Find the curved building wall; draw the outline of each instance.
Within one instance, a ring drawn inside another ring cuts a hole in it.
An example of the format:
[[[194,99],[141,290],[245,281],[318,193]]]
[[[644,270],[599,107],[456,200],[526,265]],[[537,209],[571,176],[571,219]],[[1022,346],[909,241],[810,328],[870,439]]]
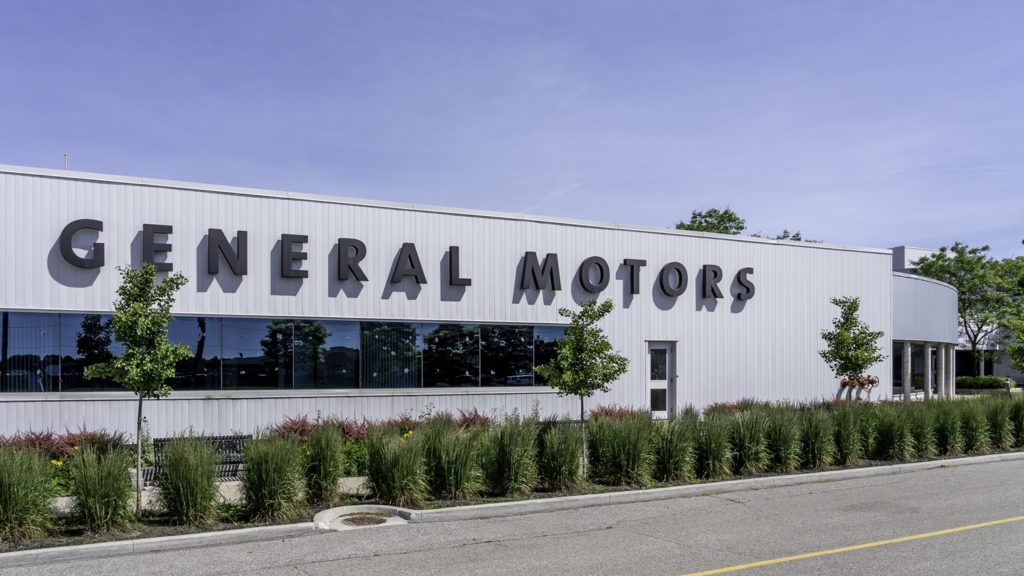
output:
[[[173,234],[156,242],[173,244],[167,260],[190,279],[176,301],[175,314],[235,317],[467,323],[546,326],[565,323],[557,311],[596,296],[582,288],[577,269],[586,258],[597,256],[609,263],[609,284],[597,296],[614,300],[617,309],[602,323],[615,348],[630,359],[629,371],[611,389],[588,400],[588,405],[613,404],[647,407],[650,397],[648,342],[670,342],[676,347],[676,406],[699,406],[749,397],[768,400],[815,400],[834,395],[837,381],[819,357],[821,330],[829,328],[836,311],[829,299],[838,296],[860,296],[864,322],[888,333],[893,324],[893,281],[890,251],[617,226],[518,215],[463,211],[130,178],[0,167],[0,207],[5,221],[0,236],[0,310],[109,313],[119,279],[115,266],[142,263],[144,224],[173,226]],[[543,414],[575,413],[575,403],[542,386],[442,390],[423,388],[384,391],[353,389],[245,391],[241,390],[175,391],[169,399],[146,403],[154,436],[174,434],[190,427],[210,434],[252,430],[301,413],[383,418],[427,409],[538,410]],[[0,394],[0,434],[40,428],[130,428],[134,405],[124,392]],[[103,232],[76,236],[87,245],[98,238],[104,244],[105,266],[92,269],[75,268],[62,257],[58,240],[65,225],[80,218],[103,221]],[[235,276],[222,259],[217,275],[208,273],[208,229],[221,229],[229,240],[243,230],[248,236],[247,274]],[[557,254],[562,290],[521,289],[527,252]],[[357,239],[365,244],[364,282],[338,280],[338,238]],[[282,278],[282,234],[305,235],[305,278]],[[390,282],[402,245],[414,243],[427,282],[418,285],[412,277]],[[689,282],[682,296],[668,298],[659,287],[659,270],[672,261],[685,265]],[[703,298],[704,264],[722,269],[721,298]],[[891,395],[891,359],[871,370],[882,378],[875,397]],[[472,280],[471,286],[452,286],[450,246],[459,246],[459,275]],[[756,292],[746,301],[736,296],[744,290],[739,274],[747,267]],[[643,260],[634,294],[627,259]],[[883,354],[891,357],[890,340],[885,338]]]
[[[892,339],[902,341],[942,343],[957,344],[959,335],[957,308],[957,292],[952,286],[932,279],[910,274],[894,272],[892,280],[893,306],[893,324]]]

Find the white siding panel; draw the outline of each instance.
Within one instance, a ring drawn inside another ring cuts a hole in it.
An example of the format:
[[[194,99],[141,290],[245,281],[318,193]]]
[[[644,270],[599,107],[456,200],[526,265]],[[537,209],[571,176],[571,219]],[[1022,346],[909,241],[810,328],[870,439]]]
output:
[[[820,334],[836,313],[828,299],[846,295],[862,298],[862,318],[875,329],[891,332],[894,324],[891,255],[884,251],[618,227],[507,215],[482,214],[181,184],[155,183],[132,179],[0,168],[0,204],[4,217],[0,309],[110,312],[118,280],[116,265],[139,265],[143,223],[173,225],[171,262],[190,279],[178,298],[175,313],[190,315],[368,319],[540,324],[563,323],[556,310],[587,299],[574,281],[578,264],[588,256],[601,256],[612,266],[612,282],[600,297],[613,299],[618,307],[603,325],[616,348],[632,360],[626,376],[588,403],[646,406],[646,342],[651,339],[677,342],[678,403],[699,406],[747,397],[775,400],[824,398],[835,393],[835,378],[819,358]],[[405,411],[419,413],[429,403],[446,410],[529,411],[534,400],[545,414],[575,412],[573,402],[536,389],[527,394],[483,390],[478,394],[364,394],[253,398],[219,397],[204,399],[181,393],[146,406],[155,436],[177,433],[191,426],[209,433],[252,430],[298,414],[335,413],[355,417],[386,418]],[[96,427],[132,429],[134,406],[130,401],[67,393],[43,399],[7,395],[0,398],[0,435],[31,428]],[[54,247],[64,225],[82,217],[102,220],[107,265],[99,272],[76,269],[64,263]],[[249,274],[238,280],[223,270],[215,279],[207,274],[203,239],[208,228],[221,228],[230,240],[239,229],[249,231]],[[519,294],[517,267],[526,251],[558,254],[563,290],[557,293]],[[370,280],[362,286],[335,281],[334,244],[340,236],[363,240],[369,252],[362,265]],[[283,233],[306,234],[309,277],[301,281],[278,278],[275,246]],[[393,288],[387,281],[396,254],[403,242],[414,242],[429,282],[418,288],[408,282]],[[659,292],[656,274],[671,260],[685,264],[690,282],[685,294],[672,302]],[[461,292],[443,285],[443,256],[450,245],[461,246],[461,268],[474,284]],[[705,263],[722,267],[725,298],[711,304],[700,299],[700,268]],[[733,277],[743,267],[754,267],[755,298],[743,304],[732,299]],[[645,258],[638,295],[629,295],[621,262],[626,258]],[[881,378],[880,395],[891,393],[891,365],[888,359],[872,370]],[[45,404],[39,413],[25,408]],[[886,337],[884,354],[892,353]]]

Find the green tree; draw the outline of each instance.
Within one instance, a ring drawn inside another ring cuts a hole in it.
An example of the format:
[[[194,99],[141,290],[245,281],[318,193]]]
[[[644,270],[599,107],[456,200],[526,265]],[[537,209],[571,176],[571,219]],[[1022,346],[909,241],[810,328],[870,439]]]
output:
[[[110,323],[115,339],[125,347],[121,356],[87,367],[85,371],[86,378],[108,378],[137,395],[136,460],[136,513],[141,515],[141,463],[142,457],[143,401],[148,398],[157,399],[168,396],[171,391],[165,381],[174,376],[176,363],[191,356],[189,346],[182,344],[173,344],[168,341],[168,326],[172,318],[171,311],[177,291],[188,281],[181,273],[172,274],[157,283],[157,267],[147,262],[140,271],[127,267],[118,267],[122,281],[117,291],[118,297],[114,304],[114,313]]]
[[[840,309],[840,315],[833,320],[833,330],[822,330],[821,336],[827,347],[818,353],[838,378],[846,378],[852,384],[864,376],[870,367],[886,358],[882,353],[878,342],[885,334],[881,331],[873,331],[859,318],[860,300],[854,297],[831,298],[832,303]]]
[[[103,321],[98,314],[84,315],[81,325],[81,329],[76,335],[76,350],[84,366],[106,362],[112,359],[113,355],[110,349],[112,342],[110,320]]]
[[[1007,350],[1012,367],[1019,372],[1024,372],[1024,255],[1004,260],[1001,264],[1001,270],[1009,298],[1006,317],[1004,321],[1008,339]]]
[[[596,300],[588,301],[577,312],[564,308],[559,309],[559,315],[571,319],[564,338],[558,342],[556,358],[546,364],[535,367],[535,371],[544,378],[550,386],[557,389],[560,395],[574,395],[579,397],[581,423],[584,419],[584,399],[598,391],[607,392],[610,384],[622,376],[628,368],[628,359],[614,351],[607,337],[597,324],[615,308],[611,299],[600,302]]]
[[[692,211],[689,221],[681,221],[676,225],[676,229],[694,231],[736,235],[741,234],[746,228],[746,221],[728,206],[723,209],[713,208],[701,211],[696,210]]]
[[[1000,328],[1004,326],[1012,303],[1011,293],[1002,263],[988,256],[989,246],[972,247],[957,241],[952,247],[944,247],[932,255],[920,258],[916,263],[917,273],[952,285],[958,292],[958,318],[961,334],[970,348],[973,361],[980,366],[984,359],[983,348],[999,335]]]

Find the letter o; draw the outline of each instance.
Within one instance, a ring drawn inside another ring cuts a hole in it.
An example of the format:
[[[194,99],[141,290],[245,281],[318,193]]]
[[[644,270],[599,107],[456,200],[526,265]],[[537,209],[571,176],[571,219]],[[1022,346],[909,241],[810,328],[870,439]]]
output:
[[[578,270],[580,286],[586,291],[592,293],[598,293],[606,288],[610,280],[610,270],[607,262],[601,257],[594,256],[585,259],[581,264]],[[596,283],[591,281],[590,276],[591,269],[596,267],[599,273],[599,278]]]
[[[677,297],[683,294],[687,288],[688,280],[688,274],[686,269],[681,263],[675,262],[670,262],[663,267],[659,274],[659,285],[662,292],[669,297]],[[675,276],[677,281],[673,287],[673,276]]]

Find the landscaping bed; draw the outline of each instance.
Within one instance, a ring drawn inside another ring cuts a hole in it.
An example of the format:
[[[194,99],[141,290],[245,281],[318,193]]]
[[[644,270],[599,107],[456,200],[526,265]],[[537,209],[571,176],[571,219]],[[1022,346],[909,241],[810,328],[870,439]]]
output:
[[[237,504],[223,504],[217,475],[218,457],[210,439],[184,436],[167,443],[155,481],[157,509],[134,521],[128,450],[112,441],[72,446],[58,465],[47,452],[22,438],[0,442],[0,489],[0,551],[183,534],[308,521],[316,511],[342,504],[389,504],[420,510],[662,487],[949,458],[965,455],[1015,451],[1024,445],[1024,396],[1000,395],[974,399],[903,403],[830,402],[795,405],[749,401],[709,406],[700,414],[690,409],[669,420],[655,421],[650,414],[617,407],[593,410],[586,424],[514,415],[495,420],[478,415],[432,415],[371,424],[339,420],[289,419],[271,433],[245,441]],[[55,518],[50,506],[57,493],[66,493],[74,504],[67,518]],[[366,476],[363,495],[341,494],[340,486],[354,487],[342,479],[354,473]]]

